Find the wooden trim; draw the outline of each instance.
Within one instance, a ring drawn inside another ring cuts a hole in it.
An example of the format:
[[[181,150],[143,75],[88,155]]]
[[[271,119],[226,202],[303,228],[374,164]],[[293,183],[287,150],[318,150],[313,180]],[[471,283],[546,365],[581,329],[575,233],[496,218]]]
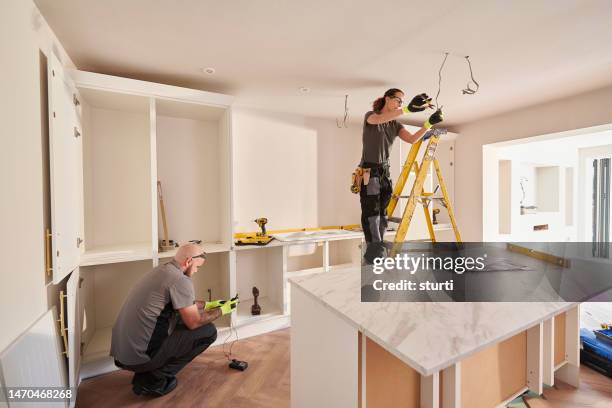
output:
[[[461,408],[461,363],[459,362],[441,371],[440,378],[441,385],[440,392],[440,399],[443,408]]]
[[[554,376],[555,366],[554,362],[555,352],[555,320],[554,317],[543,322],[543,375],[542,379],[543,383],[549,386],[554,386]]]
[[[328,272],[330,269],[330,254],[329,241],[324,241],[323,244],[322,254],[323,256],[323,267],[325,272]]]
[[[420,408],[440,408],[440,386],[439,373],[435,373],[429,376],[421,376],[420,387]]]
[[[363,408],[363,386],[364,376],[363,374],[364,370],[363,366],[364,360],[364,351],[363,334],[360,332],[358,332],[358,408]]]
[[[102,74],[69,69],[67,70],[77,87],[103,90],[118,93],[146,96],[158,97],[183,101],[194,103],[206,104],[212,106],[226,107],[232,104],[234,98],[233,96],[186,88],[175,86]]]
[[[567,363],[557,371],[556,376],[562,381],[577,388],[580,384],[580,378],[579,374],[580,364],[580,318],[579,305],[576,305],[575,307],[565,312],[565,331],[564,335],[565,341],[565,359]]]
[[[566,361],[565,356],[565,340],[566,320],[566,316],[564,312],[554,317],[554,365],[557,366]]]
[[[527,330],[527,370],[526,374],[527,378],[527,385],[530,390],[540,396],[543,392],[543,323],[541,323]]]

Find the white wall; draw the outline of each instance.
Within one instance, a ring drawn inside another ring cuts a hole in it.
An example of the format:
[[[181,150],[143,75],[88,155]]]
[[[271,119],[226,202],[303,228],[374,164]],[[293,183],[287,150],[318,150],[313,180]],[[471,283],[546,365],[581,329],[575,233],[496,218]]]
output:
[[[347,128],[337,128],[334,121],[301,117],[303,116],[240,108],[234,108],[232,116],[232,123],[234,158],[234,194],[235,232],[256,231],[258,226],[253,222],[254,218],[265,216],[269,219],[268,230],[279,229],[352,224],[358,224],[360,215],[359,197],[350,192],[350,175],[359,162],[361,154],[361,127],[353,123]]]
[[[498,142],[612,123],[612,112],[609,108],[612,97],[612,86],[572,97],[503,114],[461,126],[455,129],[459,134],[455,147],[455,206],[460,229],[465,241],[481,241],[483,236],[483,145]]]
[[[2,73],[0,80],[0,135],[2,146],[0,153],[0,247],[5,261],[0,271],[0,319],[2,326],[0,333],[0,350],[4,348],[47,310],[47,295],[45,283],[43,233],[44,233],[42,136],[41,115],[41,80],[39,60],[39,49],[49,56],[52,51],[68,66],[73,65],[31,0],[3,0],[0,4],[0,50]]]
[[[336,225],[360,224],[360,209],[359,196],[350,192],[351,175],[360,162],[362,151],[362,126],[351,122],[348,128],[338,128],[335,121],[316,119],[307,119],[306,123],[308,127],[315,130],[317,134],[317,154],[318,222],[320,226]]]

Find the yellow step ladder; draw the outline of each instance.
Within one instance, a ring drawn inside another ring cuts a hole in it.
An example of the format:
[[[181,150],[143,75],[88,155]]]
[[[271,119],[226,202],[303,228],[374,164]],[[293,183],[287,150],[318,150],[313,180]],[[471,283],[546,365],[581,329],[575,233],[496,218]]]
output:
[[[389,221],[399,224],[394,240],[394,244],[400,244],[404,242],[417,205],[422,204],[431,242],[437,242],[429,209],[429,204],[436,200],[447,210],[457,243],[462,242],[444,180],[441,172],[439,163],[435,156],[436,149],[441,136],[447,133],[446,129],[434,129],[429,131],[430,136],[421,163],[417,163],[417,156],[423,142],[423,137],[412,146],[394,189],[387,211]],[[432,162],[438,179],[439,186],[432,192],[424,192],[424,185]],[[406,183],[412,170],[416,173],[416,177],[409,196],[402,195]],[[402,217],[392,217],[400,198],[408,198]],[[439,187],[443,197],[433,197]]]

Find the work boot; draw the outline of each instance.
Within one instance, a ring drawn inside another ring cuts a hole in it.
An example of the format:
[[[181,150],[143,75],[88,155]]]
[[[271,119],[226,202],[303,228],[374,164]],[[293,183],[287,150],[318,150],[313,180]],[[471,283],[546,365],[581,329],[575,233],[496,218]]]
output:
[[[137,395],[146,395],[155,397],[159,397],[168,394],[176,388],[178,381],[175,376],[170,378],[168,378],[164,386],[160,388],[151,388],[150,386],[143,384],[135,384],[133,387],[133,392]]]

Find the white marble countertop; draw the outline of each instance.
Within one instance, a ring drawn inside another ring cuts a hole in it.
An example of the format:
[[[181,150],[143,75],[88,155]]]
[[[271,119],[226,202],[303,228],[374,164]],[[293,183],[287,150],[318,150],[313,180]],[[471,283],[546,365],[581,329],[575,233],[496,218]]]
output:
[[[361,288],[360,267],[301,277],[289,278],[294,288],[298,288],[311,296],[421,374],[427,376],[447,367],[489,346],[504,340],[542,321],[571,308],[575,303],[562,302],[528,303],[461,303],[457,302],[435,303],[412,302],[364,303],[360,302]]]

